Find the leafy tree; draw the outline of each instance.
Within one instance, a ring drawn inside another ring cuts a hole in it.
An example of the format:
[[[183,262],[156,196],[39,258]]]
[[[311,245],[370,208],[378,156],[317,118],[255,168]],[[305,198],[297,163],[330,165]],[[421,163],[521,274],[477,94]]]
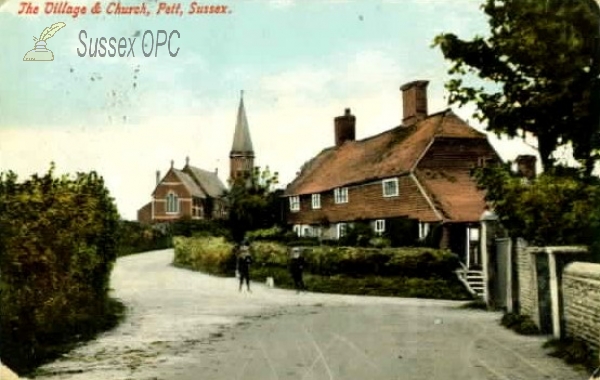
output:
[[[477,107],[474,117],[482,121],[487,121],[487,129],[498,134],[506,134],[512,137],[529,133],[537,138],[539,151],[544,169],[550,169],[554,163],[553,154],[560,145],[571,143],[574,151],[574,157],[582,164],[586,175],[590,174],[597,159],[600,142],[599,106],[600,102],[598,79],[600,61],[598,54],[599,9],[593,0],[485,0],[482,9],[489,18],[490,35],[486,37],[476,36],[470,41],[462,40],[450,32],[436,36],[433,46],[439,46],[445,57],[453,63],[448,73],[454,76],[446,85],[450,93],[449,103],[463,105],[473,101]]]
[[[502,223],[511,236],[524,238],[534,245],[588,245],[596,255],[600,252],[600,181],[582,181],[572,172],[544,173],[531,183],[524,181],[511,172],[508,165],[482,168],[475,171],[475,176],[480,186],[486,189],[486,199],[492,204]]]
[[[244,237],[246,232],[258,229],[271,227],[280,222],[281,205],[280,192],[274,189],[278,182],[278,172],[272,173],[267,166],[263,171],[259,167],[255,167],[252,171],[243,176],[237,178],[230,183],[230,188],[224,196],[227,202],[229,227],[234,241],[241,241]]]

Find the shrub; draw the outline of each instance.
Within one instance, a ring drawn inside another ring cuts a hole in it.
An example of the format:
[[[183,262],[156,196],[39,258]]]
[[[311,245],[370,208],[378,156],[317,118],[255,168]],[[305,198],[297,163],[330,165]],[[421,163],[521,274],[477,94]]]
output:
[[[119,244],[118,255],[121,256],[142,252],[170,248],[172,245],[171,236],[165,231],[155,226],[140,223],[133,221],[121,221],[119,224]]]
[[[572,338],[566,338],[564,339],[555,339],[547,341],[544,345],[544,348],[549,348],[550,350],[549,355],[563,359],[567,364],[574,365],[583,365],[587,370],[591,371],[598,367],[599,363],[597,353],[585,342],[581,340]]]
[[[201,238],[173,237],[174,251],[174,265],[217,275],[225,275],[234,273],[235,267],[234,245],[226,241],[224,237],[205,237]]]
[[[458,259],[450,252],[425,248],[381,249],[349,247],[319,246],[302,248],[307,264],[305,282],[310,291],[350,294],[376,295],[467,300],[472,298],[453,273]],[[178,237],[174,239],[175,251],[174,265],[220,275],[233,275],[235,266],[235,258],[232,251],[233,246],[220,238],[186,238]],[[263,281],[268,277],[273,277],[277,287],[292,288],[293,284],[288,268],[289,261],[288,246],[276,242],[256,241],[250,245],[254,261],[251,267],[251,278],[256,281]]]
[[[196,237],[200,237],[221,236],[231,240],[231,235],[228,229],[225,221],[219,220],[203,220],[182,219],[168,223],[166,226],[166,233],[171,236]]]
[[[273,227],[264,229],[260,229],[252,231],[247,232],[246,235],[247,238],[253,241],[263,240],[272,241],[284,241],[286,233],[282,228],[278,226]]]
[[[540,334],[539,328],[535,324],[530,317],[522,315],[515,313],[507,313],[503,315],[500,324],[522,335],[535,335]]]
[[[541,175],[531,183],[524,183],[507,168],[493,166],[479,169],[474,172],[480,187],[486,189],[486,199],[492,203],[503,225],[511,236],[524,237],[531,245],[590,245],[595,261],[600,262],[600,184],[597,178],[584,180],[569,172],[556,168],[552,171]]]
[[[110,272],[117,256],[118,244],[118,213],[101,177],[94,173],[78,173],[73,177],[65,175],[55,178],[53,164],[45,176],[34,175],[20,184],[15,173],[0,174],[0,270],[2,274],[0,282],[2,313],[0,317],[0,334],[2,338],[0,353],[1,359],[18,372],[25,372],[49,358],[53,354],[47,349],[53,345],[74,339],[79,330],[102,328],[103,321],[111,312],[111,302],[108,296]]]

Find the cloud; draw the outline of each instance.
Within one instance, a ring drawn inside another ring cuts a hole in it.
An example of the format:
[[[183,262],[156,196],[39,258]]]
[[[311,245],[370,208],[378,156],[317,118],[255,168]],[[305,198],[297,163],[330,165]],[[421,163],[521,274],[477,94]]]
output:
[[[272,8],[281,9],[286,9],[295,6],[295,0],[269,0],[269,4]]]
[[[217,167],[223,181],[228,177],[229,157],[239,98],[231,83],[246,87],[245,103],[256,155],[256,164],[279,172],[282,185],[289,183],[303,163],[334,142],[333,119],[349,107],[357,117],[357,138],[362,139],[401,124],[402,106],[399,86],[404,82],[416,79],[429,79],[429,112],[436,112],[446,108],[443,85],[444,71],[433,66],[410,68],[409,63],[397,59],[396,53],[382,47],[365,50],[345,51],[320,59],[318,63],[299,62],[271,75],[259,75],[246,66],[226,71],[222,78],[223,86],[215,93],[200,86],[190,86],[191,77],[199,78],[208,73],[208,66],[201,55],[180,59],[167,70],[159,61],[149,60],[140,64],[138,88],[131,88],[137,62],[121,61],[122,66],[89,63],[75,66],[72,81],[81,80],[90,86],[89,96],[99,104],[83,117],[70,117],[72,125],[53,128],[32,125],[16,128],[4,124],[0,129],[0,170],[11,169],[23,176],[47,171],[50,160],[56,161],[58,172],[70,172],[95,170],[103,175],[123,217],[134,219],[138,209],[148,202],[155,183],[155,171],[160,170],[164,174],[173,159],[176,167],[182,167],[188,155],[192,165],[211,170]],[[89,82],[89,75],[95,71],[112,81]],[[470,110],[456,110],[461,117],[470,118]]]

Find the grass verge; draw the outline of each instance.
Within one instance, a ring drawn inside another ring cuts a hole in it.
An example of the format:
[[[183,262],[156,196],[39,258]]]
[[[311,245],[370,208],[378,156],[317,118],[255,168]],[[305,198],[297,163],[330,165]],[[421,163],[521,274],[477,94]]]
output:
[[[472,297],[458,280],[439,278],[386,277],[373,275],[354,277],[341,275],[329,276],[322,276],[308,273],[303,277],[307,290],[314,292],[326,293],[360,295],[384,296],[439,299],[458,300],[471,300]],[[273,277],[275,286],[280,288],[293,289],[294,285],[291,276],[287,270],[280,268],[252,268],[251,277],[254,281],[265,281],[267,277]]]

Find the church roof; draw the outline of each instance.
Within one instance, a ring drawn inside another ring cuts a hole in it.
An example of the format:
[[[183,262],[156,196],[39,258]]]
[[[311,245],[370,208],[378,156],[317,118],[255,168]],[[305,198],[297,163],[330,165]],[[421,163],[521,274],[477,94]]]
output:
[[[191,175],[204,192],[209,196],[214,198],[218,198],[222,196],[226,189],[225,185],[221,181],[218,176],[217,173],[204,170],[193,166],[187,165],[183,170],[191,174]]]
[[[233,143],[231,151],[232,154],[237,153],[253,153],[253,147],[251,139],[246,113],[243,100],[243,91],[239,105],[235,130],[234,135]]]

